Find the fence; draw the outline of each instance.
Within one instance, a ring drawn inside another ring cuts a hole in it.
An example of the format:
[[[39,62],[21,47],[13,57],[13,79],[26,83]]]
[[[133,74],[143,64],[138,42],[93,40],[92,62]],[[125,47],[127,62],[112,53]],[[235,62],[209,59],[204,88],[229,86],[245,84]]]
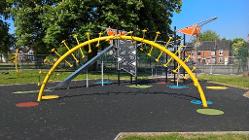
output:
[[[216,74],[236,74],[241,73],[245,71],[249,71],[249,67],[248,69],[249,64],[248,63],[240,64],[239,61],[234,59],[232,64],[225,65],[223,64],[218,64],[200,65],[196,65],[198,74],[199,73]],[[20,69],[49,69],[51,66],[51,64],[46,64],[45,65],[44,60],[47,55],[48,54],[40,54],[36,56],[32,55],[23,54],[19,59],[19,63]],[[137,63],[139,73],[144,73],[154,75],[164,75],[166,70],[162,67],[152,59],[145,56],[144,55],[146,54],[139,54],[138,57],[138,65]],[[110,72],[114,72],[117,68],[117,64],[116,59],[111,56],[106,57],[106,56],[102,58],[104,60],[105,66],[106,71]],[[14,64],[9,61],[8,63],[0,63],[0,70],[14,70],[15,68]],[[97,66],[95,70],[99,71],[100,69],[100,61],[99,59],[96,66]],[[61,65],[61,69],[67,65],[64,61]],[[73,70],[77,69],[77,67],[73,67],[66,70]],[[74,63],[72,59],[72,61],[68,60],[69,62]],[[170,65],[169,70],[173,69]]]

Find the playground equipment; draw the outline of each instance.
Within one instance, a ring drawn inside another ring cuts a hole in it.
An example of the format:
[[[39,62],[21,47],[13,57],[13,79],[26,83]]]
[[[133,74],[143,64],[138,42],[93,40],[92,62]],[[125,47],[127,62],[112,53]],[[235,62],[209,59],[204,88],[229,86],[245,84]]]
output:
[[[207,24],[216,20],[217,19],[219,18],[217,17],[213,17],[208,19],[194,24],[178,30],[177,32],[179,32],[187,35],[194,36],[198,38],[199,35],[201,31],[201,27]]]
[[[17,73],[21,72],[19,70],[19,50],[18,47],[15,51],[15,56],[14,54],[13,62],[15,66],[16,73]]]
[[[47,85],[52,74],[56,69],[63,61],[67,63],[69,67],[73,67],[73,64],[66,60],[70,57],[72,57],[76,62],[77,64],[77,58],[75,59],[73,54],[78,50],[84,49],[84,48],[88,47],[88,53],[92,53],[92,48],[94,45],[98,48],[100,47],[100,43],[103,42],[110,42],[110,46],[101,51],[100,53],[84,64],[77,70],[69,76],[61,83],[56,87],[60,87],[66,85],[82,71],[92,64],[94,62],[101,56],[109,50],[114,47],[112,44],[115,40],[122,41],[131,40],[129,41],[141,42],[140,46],[141,50],[148,50],[147,55],[152,58],[152,52],[155,50],[160,51],[159,55],[155,57],[157,59],[155,59],[159,64],[160,60],[160,57],[164,54],[170,57],[171,61],[174,60],[174,66],[176,62],[180,66],[178,69],[182,68],[187,72],[189,76],[192,80],[199,93],[200,98],[202,102],[203,107],[208,107],[205,95],[201,86],[198,80],[195,76],[192,71],[186,64],[179,56],[180,52],[175,53],[168,50],[168,48],[156,42],[158,38],[161,33],[156,31],[156,35],[153,41],[152,41],[145,39],[145,36],[146,30],[143,30],[143,37],[140,37],[132,36],[132,32],[123,32],[125,31],[120,32],[116,30],[112,30],[108,32],[107,31],[108,36],[102,36],[103,33],[99,33],[99,37],[91,39],[90,38],[90,33],[86,34],[88,40],[82,43],[79,43],[79,41],[75,35],[74,37],[76,40],[78,45],[74,46],[76,47],[69,48],[64,40],[63,43],[66,47],[68,47],[68,50],[65,54],[61,55],[54,49],[53,52],[55,52],[59,57],[57,60],[50,69],[46,75],[41,85],[37,99],[37,101],[40,101],[44,99],[48,99],[46,95],[44,95],[44,91]],[[165,44],[169,44],[173,38],[169,38],[166,42],[168,42]],[[174,41],[174,45],[176,45],[176,38]],[[168,67],[169,63],[168,61],[168,65],[164,65],[162,66]],[[145,44],[149,46],[149,50],[145,45]],[[53,98],[57,98],[57,96],[53,96],[55,97],[50,97]],[[82,58],[84,56],[83,52],[82,54]],[[135,48],[137,48],[137,45],[135,45]]]

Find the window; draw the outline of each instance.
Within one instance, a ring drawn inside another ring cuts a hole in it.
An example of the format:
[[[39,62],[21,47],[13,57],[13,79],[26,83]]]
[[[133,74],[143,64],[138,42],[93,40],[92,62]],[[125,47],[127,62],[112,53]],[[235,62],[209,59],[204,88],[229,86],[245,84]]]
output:
[[[212,64],[215,64],[215,58],[212,58],[211,61]]]
[[[197,55],[201,55],[201,52],[199,51],[198,50]]]
[[[211,51],[211,56],[215,56],[215,51]]]
[[[223,63],[223,57],[219,57],[219,63]]]
[[[219,55],[222,56],[223,54],[223,49],[220,49],[219,51]]]

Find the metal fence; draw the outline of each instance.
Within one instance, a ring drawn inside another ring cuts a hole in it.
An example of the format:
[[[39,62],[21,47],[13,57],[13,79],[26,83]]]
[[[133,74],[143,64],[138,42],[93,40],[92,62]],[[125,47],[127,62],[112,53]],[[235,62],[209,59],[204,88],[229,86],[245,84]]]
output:
[[[244,63],[240,63],[240,61],[234,58],[233,57],[232,63],[227,65],[223,64],[211,64],[207,65],[193,64],[189,64],[191,68],[193,65],[197,68],[196,72],[200,73],[215,74],[237,74],[242,73],[246,71],[249,71],[249,59],[248,57],[248,62]],[[22,54],[19,59],[19,68],[22,69],[49,69],[51,66],[51,64],[44,63],[44,59],[49,55],[45,54],[40,54],[35,56],[33,55]],[[138,60],[138,72],[141,73],[149,74],[154,75],[165,75],[165,68],[156,62],[153,58],[149,58],[145,56],[147,54],[138,54],[139,59]],[[100,72],[100,61],[103,60],[104,62],[105,69],[106,71],[111,73],[117,70],[117,61],[115,57],[105,55],[98,61],[97,61],[95,70]],[[5,63],[0,63],[0,70],[10,70],[15,69],[15,66],[13,62],[10,61]],[[60,66],[60,69],[65,69],[68,65],[64,62],[62,62]],[[66,70],[72,71],[78,68],[77,64],[75,67],[71,68],[67,68]],[[168,72],[169,74],[172,68],[173,70],[173,65],[168,67]],[[69,59],[68,61],[71,63],[75,63],[74,61]]]

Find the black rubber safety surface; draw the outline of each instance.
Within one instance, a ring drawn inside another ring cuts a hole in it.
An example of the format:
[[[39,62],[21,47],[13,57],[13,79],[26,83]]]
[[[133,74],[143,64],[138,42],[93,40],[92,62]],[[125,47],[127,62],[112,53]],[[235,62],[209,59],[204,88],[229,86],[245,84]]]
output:
[[[221,116],[207,116],[196,113],[196,110],[202,108],[200,105],[193,105],[190,101],[194,99],[199,99],[199,94],[192,84],[188,84],[189,89],[170,89],[165,85],[153,83],[151,88],[139,89],[126,87],[128,83],[123,83],[119,86],[116,84],[109,85],[102,87],[98,85],[87,88],[84,87],[84,82],[74,82],[74,88],[67,90],[56,90],[46,94],[56,94],[62,97],[56,100],[43,101],[37,107],[31,108],[20,108],[16,107],[16,103],[22,102],[35,101],[37,94],[14,94],[11,92],[20,91],[35,90],[39,89],[35,85],[5,86],[0,86],[0,139],[27,140],[70,140],[113,140],[119,132],[129,132],[134,131],[138,132],[155,131],[227,131],[249,130],[249,99],[243,96],[243,90],[232,88],[225,90],[205,90],[206,82],[202,83],[207,99],[214,101],[210,108],[222,110],[226,113]]]

